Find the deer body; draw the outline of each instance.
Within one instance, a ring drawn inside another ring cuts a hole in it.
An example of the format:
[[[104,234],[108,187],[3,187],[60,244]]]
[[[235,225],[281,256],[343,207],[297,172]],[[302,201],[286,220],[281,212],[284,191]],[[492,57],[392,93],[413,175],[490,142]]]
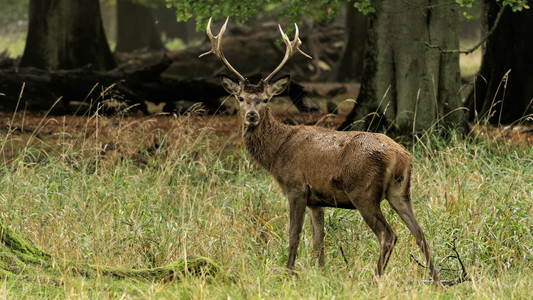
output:
[[[291,42],[281,30],[287,49],[285,57],[280,65],[268,77],[256,84],[251,84],[230,65],[222,54],[220,39],[226,27],[227,20],[219,35],[214,38],[208,25],[208,35],[211,40],[213,49],[207,53],[215,53],[237,77],[236,80],[222,74],[221,79],[222,86],[239,101],[239,110],[242,123],[242,135],[246,149],[251,156],[274,177],[288,199],[290,212],[288,269],[293,270],[306,210],[310,210],[313,235],[313,247],[320,265],[324,265],[324,207],[355,209],[359,211],[366,223],[375,234],[380,244],[380,252],[376,270],[378,276],[382,274],[397,239],[395,234],[381,212],[380,203],[386,198],[391,205],[414,236],[425,257],[435,284],[441,284],[430,254],[428,245],[422,230],[415,218],[410,195],[411,155],[401,146],[385,135],[377,133],[355,132],[342,132],[310,126],[294,126],[286,125],[274,119],[268,106],[270,99],[284,91],[290,80],[289,75],[271,80],[291,56],[297,52],[307,55],[298,48],[300,44],[297,26],[295,39]]]
[[[285,125],[274,119],[268,110],[264,120],[257,126],[243,129],[243,137],[247,151],[253,158],[275,178],[286,195],[303,186],[309,193],[306,205],[315,206],[356,209],[357,205],[353,203],[349,196],[349,191],[358,186],[364,187],[364,193],[374,192],[375,187],[381,180],[381,192],[379,202],[385,197],[386,190],[396,175],[396,181],[408,176],[411,158],[410,154],[385,135],[362,132],[340,132],[318,127]]]

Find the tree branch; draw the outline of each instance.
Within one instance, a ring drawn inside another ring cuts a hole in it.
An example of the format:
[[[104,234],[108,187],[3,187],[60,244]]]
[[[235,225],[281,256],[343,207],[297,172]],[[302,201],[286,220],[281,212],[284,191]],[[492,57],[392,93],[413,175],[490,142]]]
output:
[[[463,280],[464,281],[465,281],[468,274],[467,275],[466,269],[464,265],[456,248],[455,242],[457,238],[454,238],[451,244],[448,244],[451,249],[456,253],[455,257],[458,261],[460,264],[462,272],[461,277]]]
[[[491,28],[490,29],[484,37],[484,38],[471,48],[467,50],[460,50],[456,49],[452,50],[447,49],[443,49],[438,45],[427,43],[426,44],[427,47],[431,48],[435,48],[442,52],[443,53],[450,54],[454,53],[463,54],[467,54],[467,55],[473,52],[478,49],[481,45],[483,45],[492,34],[495,30],[505,9],[506,5],[502,5]]]
[[[345,255],[343,250],[342,245],[339,244],[339,248],[344,261],[346,265],[349,265],[349,263]]]
[[[449,286],[468,281],[470,280],[467,273],[464,265],[456,248],[455,242],[457,238],[453,238],[452,242],[447,244],[450,249],[456,254],[454,255],[449,255],[442,259],[440,263],[441,264],[448,259],[451,258],[457,259],[460,265],[462,272],[460,276],[454,279],[448,280],[441,280],[441,284]],[[415,261],[421,268],[426,268],[426,266],[420,262],[411,254],[410,255],[411,259]],[[443,268],[439,268],[439,272],[443,270],[451,271],[455,271],[458,269]]]

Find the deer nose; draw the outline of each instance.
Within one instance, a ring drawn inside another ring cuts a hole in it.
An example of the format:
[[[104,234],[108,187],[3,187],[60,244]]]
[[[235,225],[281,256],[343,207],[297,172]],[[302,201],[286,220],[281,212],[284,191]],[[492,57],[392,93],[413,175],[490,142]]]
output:
[[[246,113],[246,120],[251,123],[257,123],[259,119],[259,114],[255,111],[250,111]]]

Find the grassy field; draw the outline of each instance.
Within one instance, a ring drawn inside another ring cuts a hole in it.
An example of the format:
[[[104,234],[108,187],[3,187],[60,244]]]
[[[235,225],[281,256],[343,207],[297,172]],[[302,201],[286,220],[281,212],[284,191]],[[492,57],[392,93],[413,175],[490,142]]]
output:
[[[107,266],[142,269],[161,266],[191,255],[208,257],[222,267],[216,277],[186,274],[171,282],[79,276],[68,273],[50,274],[45,270],[0,277],[0,297],[5,298],[164,298],[223,299],[268,298],[436,298],[530,298],[533,288],[533,152],[532,147],[497,137],[473,136],[463,139],[452,132],[442,139],[433,131],[404,144],[415,156],[412,190],[416,214],[425,232],[443,280],[457,278],[461,272],[451,245],[455,243],[455,247],[466,268],[470,280],[441,290],[424,281],[430,276],[411,256],[423,263],[422,256],[409,232],[385,200],[381,206],[399,238],[384,276],[378,280],[372,277],[379,250],[376,239],[356,211],[326,209],[326,267],[315,266],[312,252],[310,223],[306,221],[297,260],[298,278],[282,272],[287,255],[288,235],[288,205],[280,190],[266,172],[253,164],[242,149],[235,126],[233,135],[221,135],[208,127],[197,126],[195,118],[138,119],[92,117],[79,129],[71,130],[73,119],[47,119],[41,123],[24,128],[12,126],[3,130],[0,141],[3,154],[0,171],[0,221],[51,254],[58,265],[71,261]],[[56,131],[46,132],[49,126],[55,126]]]

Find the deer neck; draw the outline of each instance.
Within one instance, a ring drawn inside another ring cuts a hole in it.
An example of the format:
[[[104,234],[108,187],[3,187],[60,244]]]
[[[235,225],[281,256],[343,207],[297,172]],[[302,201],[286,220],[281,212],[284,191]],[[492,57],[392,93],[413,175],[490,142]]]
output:
[[[273,164],[278,156],[278,152],[283,144],[290,135],[293,129],[289,126],[282,123],[274,119],[269,108],[267,108],[262,121],[256,127],[248,127],[243,124],[243,129],[242,134],[246,149],[252,157],[255,160],[264,168],[270,171]]]

